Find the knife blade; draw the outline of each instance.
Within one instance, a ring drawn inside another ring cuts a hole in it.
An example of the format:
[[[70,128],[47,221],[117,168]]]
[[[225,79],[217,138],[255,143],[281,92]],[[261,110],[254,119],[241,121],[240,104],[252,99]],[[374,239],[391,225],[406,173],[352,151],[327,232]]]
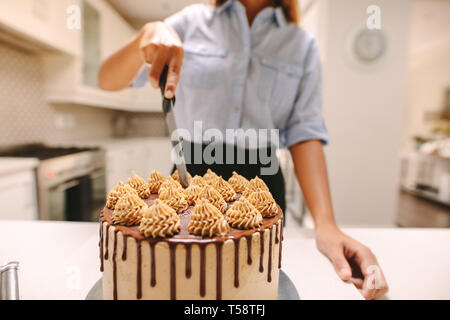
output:
[[[181,136],[179,136],[177,129],[175,117],[173,109],[176,101],[175,94],[172,99],[166,98],[164,94],[167,78],[168,71],[168,67],[166,64],[161,74],[160,81],[159,83],[162,97],[162,108],[165,115],[166,122],[169,132],[171,136],[171,142],[173,147],[175,164],[179,174],[181,184],[183,188],[188,188],[189,184],[188,172],[187,172],[183,149],[182,144],[183,140]]]

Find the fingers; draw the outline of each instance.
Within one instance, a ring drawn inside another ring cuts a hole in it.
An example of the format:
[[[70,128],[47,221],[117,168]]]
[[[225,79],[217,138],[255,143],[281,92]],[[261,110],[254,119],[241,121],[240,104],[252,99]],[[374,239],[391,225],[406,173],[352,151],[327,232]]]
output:
[[[150,68],[149,67],[148,74],[149,80],[151,84],[154,88],[159,88],[159,82],[162,71],[166,63],[167,59],[167,53],[165,49],[160,49],[156,55],[155,56]]]
[[[147,70],[150,83],[151,83],[154,88],[159,88],[159,82],[164,65],[168,65],[169,70],[167,76],[165,94],[166,98],[172,98],[175,92],[178,83],[183,57],[183,50],[179,47],[169,47],[162,45],[155,49],[149,48],[146,57],[151,57],[147,60],[151,60],[151,65]]]
[[[169,65],[167,78],[165,92],[165,97],[169,99],[171,99],[175,93],[179,78],[179,75],[181,67],[183,56],[183,51],[178,51],[180,52],[176,52],[171,61]]]
[[[363,279],[352,277],[351,276],[350,280],[357,289],[362,290],[363,288],[363,281],[364,283]]]
[[[141,55],[144,61],[148,67],[147,70],[150,83],[155,88],[159,88],[159,82],[163,68],[167,65],[169,69],[166,83],[165,98],[172,98],[176,89],[178,82],[184,53],[182,44],[176,32],[171,28],[163,23],[157,23],[142,38],[140,45]]]
[[[367,247],[361,247],[356,253],[354,260],[359,266],[364,277],[363,284],[362,283],[361,293],[366,300],[375,299],[387,292],[388,288],[386,280],[374,254]]]
[[[329,256],[329,258],[333,265],[337,274],[338,274],[342,281],[349,281],[352,275],[351,269],[349,264],[345,257],[342,249],[337,249],[339,250],[334,250],[333,254]]]

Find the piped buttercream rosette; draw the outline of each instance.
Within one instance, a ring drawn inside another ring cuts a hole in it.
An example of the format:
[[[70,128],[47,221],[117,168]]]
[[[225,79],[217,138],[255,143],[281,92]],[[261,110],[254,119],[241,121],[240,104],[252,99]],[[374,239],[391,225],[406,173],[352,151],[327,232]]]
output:
[[[172,208],[178,213],[180,213],[187,209],[189,205],[187,201],[184,196],[184,189],[175,187],[173,186],[167,186],[169,187],[160,188],[159,193],[159,199],[162,200],[168,205]]]
[[[200,197],[200,193],[202,189],[202,187],[198,185],[194,185],[192,183],[189,187],[184,190],[184,194],[185,198],[189,204],[190,205],[194,205],[199,198]]]
[[[117,202],[120,198],[122,196],[127,192],[130,192],[130,189],[137,194],[137,192],[129,186],[128,185],[129,189],[125,188],[125,184],[121,181],[119,181],[117,185],[108,193],[107,197],[106,206],[107,208],[112,210],[114,209]]]
[[[236,193],[243,193],[244,191],[247,187],[249,183],[249,181],[243,176],[233,171],[232,175],[228,180],[228,182],[233,188]]]
[[[161,173],[155,170],[154,170],[150,172],[148,180],[148,186],[151,193],[158,193],[160,187],[166,179]]]
[[[135,225],[139,224],[142,217],[142,210],[147,207],[146,203],[138,196],[134,189],[125,184],[124,189],[125,187],[124,193],[117,202],[112,216],[112,220],[114,224],[126,225],[127,226]]]
[[[175,210],[162,201],[158,199],[149,207],[144,209],[142,213],[142,218],[138,229],[140,233],[144,234],[145,237],[150,237],[154,238],[159,237],[165,238],[164,237],[172,236],[180,232],[180,219]]]
[[[244,197],[248,197],[251,193],[260,189],[264,190],[269,191],[269,189],[263,180],[256,176],[256,177],[250,180],[249,183],[246,188],[242,194]]]
[[[278,208],[274,199],[270,192],[266,190],[260,189],[256,189],[258,190],[252,192],[247,198],[250,203],[261,213],[264,218],[269,218],[275,216],[278,212]]]
[[[190,185],[196,185],[202,187],[203,187],[209,184],[205,181],[204,178],[198,175],[195,175],[190,182]]]
[[[213,187],[220,193],[224,200],[229,202],[235,200],[236,196],[236,193],[231,185],[220,176],[214,180]]]
[[[160,186],[158,193],[160,196],[161,191],[164,189],[173,188],[183,190],[183,189],[180,183],[172,178],[170,175]]]
[[[208,169],[206,173],[203,175],[203,179],[209,184],[213,184],[216,179],[220,177],[214,172],[210,169]]]
[[[178,169],[176,169],[171,176],[172,178],[181,184],[181,179],[179,174]],[[188,180],[190,184],[192,180],[192,177],[188,172]]]
[[[151,192],[150,191],[149,186],[145,180],[134,172],[133,170],[131,174],[131,175],[127,181],[125,182],[128,184],[134,189],[135,189],[138,194],[142,199],[146,199],[150,197]]]
[[[220,212],[225,213],[227,209],[227,204],[220,193],[213,187],[209,185],[205,185],[200,192],[199,197],[201,199],[205,199],[209,200],[210,203],[220,210]]]
[[[221,212],[212,204],[206,199],[199,199],[193,209],[188,226],[188,230],[190,234],[199,235],[205,237],[221,236],[226,234],[230,228],[226,220]]]
[[[232,227],[240,229],[251,229],[259,227],[263,223],[263,218],[260,212],[245,198],[241,197],[238,201],[234,202],[230,209],[226,212],[226,220]]]

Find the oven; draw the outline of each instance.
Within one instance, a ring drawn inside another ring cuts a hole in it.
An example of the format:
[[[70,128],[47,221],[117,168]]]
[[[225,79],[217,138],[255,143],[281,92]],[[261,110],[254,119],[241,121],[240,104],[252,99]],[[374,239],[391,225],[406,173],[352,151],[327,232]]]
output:
[[[56,185],[42,190],[39,196],[42,199],[46,198],[48,205],[47,209],[48,217],[41,217],[41,219],[53,220],[76,221],[97,221],[99,213],[105,202],[105,169],[97,169],[82,176],[75,177],[67,181],[63,181]]]
[[[31,157],[39,159],[39,164],[36,170],[36,179],[38,202],[38,216],[40,220],[75,221],[98,221],[98,216],[105,203],[106,191],[105,164],[105,155],[103,150],[95,148],[61,147],[49,146],[42,144],[30,144],[26,145],[16,146],[0,151],[0,156],[17,157]]]
[[[106,185],[104,153],[98,150],[68,155],[47,160],[38,167],[37,177],[39,212],[39,219],[44,220],[79,221],[97,221],[100,212],[105,203],[106,189]]]

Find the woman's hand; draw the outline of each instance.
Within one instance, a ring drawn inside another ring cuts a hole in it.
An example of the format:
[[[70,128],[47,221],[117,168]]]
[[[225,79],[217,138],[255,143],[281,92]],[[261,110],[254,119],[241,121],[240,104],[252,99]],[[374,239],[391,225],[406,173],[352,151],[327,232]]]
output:
[[[383,274],[374,254],[367,247],[343,233],[333,224],[328,226],[321,226],[316,228],[316,243],[318,248],[331,262],[340,278],[344,281],[351,281],[361,293],[365,299],[374,299],[378,298],[388,291],[388,286]]]
[[[169,99],[173,97],[178,81],[184,53],[181,41],[177,33],[169,26],[162,22],[152,22],[145,25],[136,36],[106,59],[102,64],[99,70],[98,77],[98,84],[101,89],[112,91],[120,90],[129,87],[144,63],[149,67],[147,69],[150,82],[155,88],[159,88],[159,81],[161,73],[166,64],[169,69],[166,83],[165,96]]]
[[[168,65],[168,72],[165,91],[165,97],[169,99],[173,97],[178,82],[184,54],[182,43],[178,35],[174,29],[162,22],[153,22],[145,25],[141,30],[139,37],[139,49],[142,59],[148,66],[148,77],[153,87],[158,88],[161,73],[165,65]]]

